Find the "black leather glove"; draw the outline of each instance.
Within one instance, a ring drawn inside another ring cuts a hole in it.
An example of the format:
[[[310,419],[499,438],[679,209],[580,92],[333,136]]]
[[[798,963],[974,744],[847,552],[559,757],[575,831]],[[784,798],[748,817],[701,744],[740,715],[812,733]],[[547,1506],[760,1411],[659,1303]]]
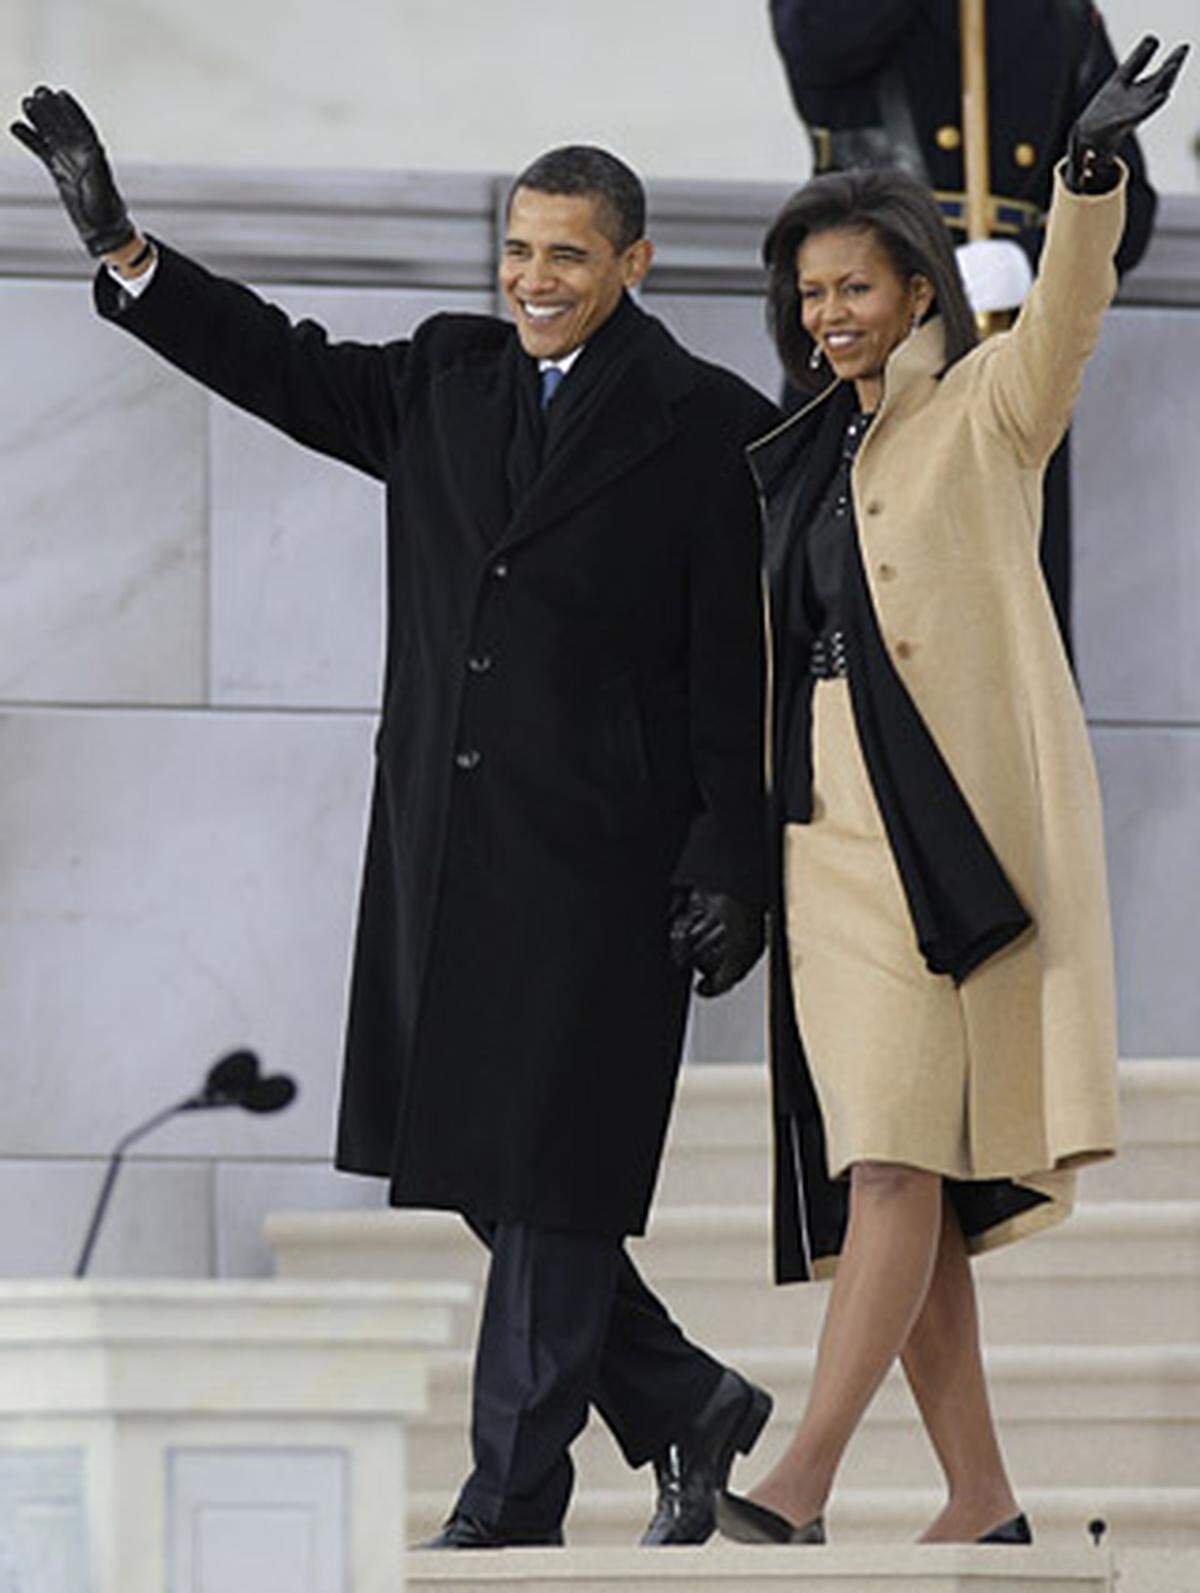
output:
[[[1157,37],[1147,34],[1093,96],[1078,118],[1070,134],[1067,183],[1076,192],[1103,192],[1114,186],[1117,179],[1114,157],[1120,143],[1141,123],[1165,105],[1190,48],[1187,44],[1177,45],[1157,71],[1138,82],[1138,77],[1160,46]]]
[[[21,104],[28,121],[10,124],[11,134],[44,163],[56,184],[65,207],[90,254],[96,258],[117,249],[132,240],[136,233],[112,176],[107,157],[95,129],[85,112],[67,91],[38,86]]]
[[[725,993],[748,973],[762,953],[765,937],[763,909],[749,906],[726,894],[693,887],[678,893],[673,903],[670,928],[671,954],[678,966],[695,968],[702,976],[696,988],[700,996],[712,997]]]

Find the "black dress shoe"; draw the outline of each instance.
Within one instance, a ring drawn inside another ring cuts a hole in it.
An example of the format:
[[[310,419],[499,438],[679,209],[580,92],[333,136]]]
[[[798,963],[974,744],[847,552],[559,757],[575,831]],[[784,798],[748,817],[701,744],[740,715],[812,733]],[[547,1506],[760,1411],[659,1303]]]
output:
[[[1033,1543],[1032,1529],[1023,1513],[1019,1515],[975,1540],[978,1544],[1007,1544],[1028,1545]]]
[[[723,1536],[736,1542],[762,1544],[824,1544],[826,1540],[823,1517],[818,1516],[802,1526],[796,1526],[784,1516],[747,1498],[723,1490],[717,1497],[715,1510],[717,1528]]]
[[[694,1545],[705,1543],[715,1530],[714,1499],[727,1480],[735,1453],[749,1454],[768,1418],[773,1404],[770,1396],[731,1370],[725,1371],[712,1395],[685,1432],[653,1461],[659,1490],[656,1509],[640,1541],[643,1546]]]
[[[563,1546],[563,1534],[559,1528],[547,1535],[525,1536],[501,1531],[466,1513],[455,1512],[434,1537],[413,1546],[416,1551],[448,1549],[492,1549],[510,1547]]]

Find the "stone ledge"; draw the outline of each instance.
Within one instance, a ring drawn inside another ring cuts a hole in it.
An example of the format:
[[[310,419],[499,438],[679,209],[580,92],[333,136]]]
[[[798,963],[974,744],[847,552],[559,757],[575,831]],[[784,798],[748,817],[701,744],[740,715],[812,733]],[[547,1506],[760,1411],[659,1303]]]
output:
[[[127,164],[120,169],[123,188],[140,223],[223,272],[257,282],[322,283],[383,287],[490,287],[494,279],[498,215],[510,180],[503,174],[171,167]],[[650,228],[659,250],[647,292],[762,295],[764,281],[758,255],[764,230],[791,188],[778,183],[649,182]],[[82,277],[91,270],[44,175],[28,161],[0,160],[0,276]],[[1200,197],[1168,194],[1161,198],[1157,230],[1142,265],[1123,282],[1119,302],[1132,305],[1200,306]]]
[[[406,1562],[410,1590],[503,1588],[536,1590],[540,1593],[602,1593],[606,1590],[711,1589],[716,1593],[748,1593],[760,1587],[796,1586],[806,1593],[1012,1593],[1105,1593],[1113,1586],[1111,1558],[1106,1552],[1032,1548],[929,1546],[762,1548],[711,1544],[699,1549],[593,1549],[474,1551],[465,1566],[462,1555],[410,1552]]]

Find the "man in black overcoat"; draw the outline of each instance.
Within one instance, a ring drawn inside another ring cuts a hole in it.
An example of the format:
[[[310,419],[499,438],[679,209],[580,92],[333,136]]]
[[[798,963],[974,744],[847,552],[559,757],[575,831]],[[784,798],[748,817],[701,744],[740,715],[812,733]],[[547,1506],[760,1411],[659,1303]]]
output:
[[[336,1164],[388,1179],[393,1204],[459,1211],[492,1250],[474,1380],[473,1471],[434,1547],[559,1542],[573,1475],[567,1450],[594,1402],[632,1465],[655,1462],[660,1498],[644,1542],[702,1542],[712,1530],[712,1495],[767,1420],[769,1397],[687,1340],[634,1270],[622,1240],[644,1230],[676,1080],[692,971],[711,995],[740,979],[761,951],[765,839],[761,767],[763,665],[757,503],[741,447],[776,421],[775,408],[734,375],[691,356],[628,296],[650,267],[642,184],[620,160],[588,147],[551,151],[520,176],[511,193],[499,280],[513,320],[443,313],[384,347],[335,342],[133,228],[92,125],[70,95],[39,88],[13,132],[46,163],[89,250],[105,262],[94,287],[98,311],[210,388],[306,445],[373,475],[386,486],[388,630],[385,690],[351,996]]]
[[[952,232],[966,241],[959,0],[770,0],[771,21],[794,102],[811,138],[816,173],[858,166],[900,166],[933,189]],[[1069,128],[1118,65],[1100,13],[1090,0],[994,0],[986,7],[992,238],[959,251],[972,300],[977,309],[1015,309],[1040,256],[1055,164],[1065,155]],[[1046,475],[1042,562],[1064,639],[1069,649],[1071,576],[1069,444],[1065,441],[1051,458]],[[1135,267],[1149,243],[1156,206],[1139,143],[1130,134],[1119,151],[1129,171],[1126,229],[1115,260],[1120,273]]]

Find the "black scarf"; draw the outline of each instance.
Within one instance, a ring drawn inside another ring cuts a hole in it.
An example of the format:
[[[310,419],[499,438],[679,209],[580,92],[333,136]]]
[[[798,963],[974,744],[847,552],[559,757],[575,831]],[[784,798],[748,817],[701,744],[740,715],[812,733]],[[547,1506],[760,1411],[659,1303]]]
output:
[[[651,323],[624,292],[613,311],[589,339],[545,412],[541,407],[541,384],[538,360],[524,353],[515,339],[513,345],[513,424],[505,461],[511,518],[525,501],[546,463],[587,425]]]
[[[855,722],[877,802],[902,882],[917,942],[929,969],[962,982],[971,971],[1030,928],[1030,919],[893,664],[882,639],[867,582],[858,535],[846,537],[843,617]],[[804,531],[836,468],[853,399],[848,387],[836,392],[808,417],[754,450],[750,458],[767,503],[767,571],[771,588],[776,669],[776,729],[773,735],[776,789],[792,794],[788,817],[804,821],[811,816],[811,696],[803,618],[787,612],[791,559],[804,557]],[[797,811],[796,792],[802,792],[803,811]]]

